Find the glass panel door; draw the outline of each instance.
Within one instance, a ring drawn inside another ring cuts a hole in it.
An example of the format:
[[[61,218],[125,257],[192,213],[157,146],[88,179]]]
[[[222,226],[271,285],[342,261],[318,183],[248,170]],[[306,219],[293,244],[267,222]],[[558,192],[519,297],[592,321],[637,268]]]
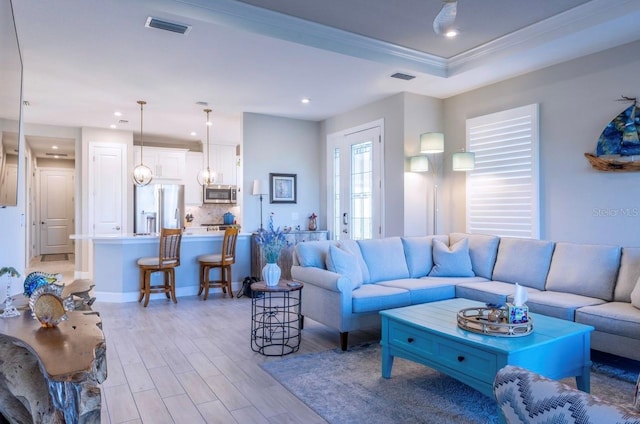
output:
[[[331,204],[329,210],[333,217],[328,221],[333,225],[330,229],[334,239],[352,239],[356,240],[382,237],[381,220],[381,169],[380,160],[381,142],[380,138],[381,130],[379,126],[365,130],[351,133],[342,136],[333,138],[329,144],[332,159],[330,173],[331,179],[329,200]]]

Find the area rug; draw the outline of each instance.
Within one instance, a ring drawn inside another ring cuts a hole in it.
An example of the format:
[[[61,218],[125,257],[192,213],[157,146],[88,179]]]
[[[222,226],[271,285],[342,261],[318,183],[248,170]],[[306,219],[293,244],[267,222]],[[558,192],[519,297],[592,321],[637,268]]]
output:
[[[444,374],[427,367],[399,358],[395,359],[390,380],[381,377],[380,348],[378,342],[351,348],[346,353],[338,349],[275,360],[262,364],[263,368],[290,391],[331,424],[446,423],[464,424],[469,423],[496,423],[498,410],[494,400]],[[628,369],[620,369],[616,363],[606,363],[606,356],[603,362],[597,362],[591,370],[591,393],[602,398],[629,405],[633,395],[634,385],[640,369],[639,363],[631,361]],[[562,381],[575,387],[575,379],[567,379]]]
[[[41,257],[41,262],[65,261],[69,260],[68,254],[67,253],[64,253],[60,254],[43,254]]]

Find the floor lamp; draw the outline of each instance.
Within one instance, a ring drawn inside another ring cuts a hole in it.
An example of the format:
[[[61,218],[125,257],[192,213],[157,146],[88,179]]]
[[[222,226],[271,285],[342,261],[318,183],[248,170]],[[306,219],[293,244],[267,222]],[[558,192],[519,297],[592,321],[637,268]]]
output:
[[[263,199],[263,195],[268,194],[268,189],[266,181],[257,179],[253,180],[252,195],[259,196],[260,204],[260,231],[263,231],[263,212],[262,207]]]
[[[440,169],[437,165],[435,154],[444,153],[444,134],[437,132],[428,132],[420,134],[420,154],[433,155],[432,161],[432,172],[434,180],[433,195],[433,235],[437,234],[438,197],[438,180]]]

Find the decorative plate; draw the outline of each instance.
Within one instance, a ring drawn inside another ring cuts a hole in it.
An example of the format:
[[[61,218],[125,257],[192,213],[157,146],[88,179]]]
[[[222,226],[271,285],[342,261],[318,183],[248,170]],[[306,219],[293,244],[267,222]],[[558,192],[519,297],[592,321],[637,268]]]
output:
[[[63,300],[61,296],[63,285],[49,284],[38,288],[32,293],[29,301],[29,305],[32,312],[32,316],[40,322],[42,326],[47,328],[56,326],[61,322],[68,319],[66,312],[73,309],[73,302],[71,298],[67,300]]]
[[[35,290],[41,287],[58,282],[62,276],[59,274],[52,274],[39,271],[30,273],[25,279],[24,284],[24,297],[31,297]]]

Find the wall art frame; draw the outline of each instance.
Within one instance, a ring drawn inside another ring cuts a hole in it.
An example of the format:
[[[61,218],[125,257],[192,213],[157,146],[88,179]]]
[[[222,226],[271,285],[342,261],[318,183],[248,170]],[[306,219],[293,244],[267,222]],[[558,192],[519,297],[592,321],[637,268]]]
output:
[[[297,203],[297,174],[270,173],[270,203]]]

